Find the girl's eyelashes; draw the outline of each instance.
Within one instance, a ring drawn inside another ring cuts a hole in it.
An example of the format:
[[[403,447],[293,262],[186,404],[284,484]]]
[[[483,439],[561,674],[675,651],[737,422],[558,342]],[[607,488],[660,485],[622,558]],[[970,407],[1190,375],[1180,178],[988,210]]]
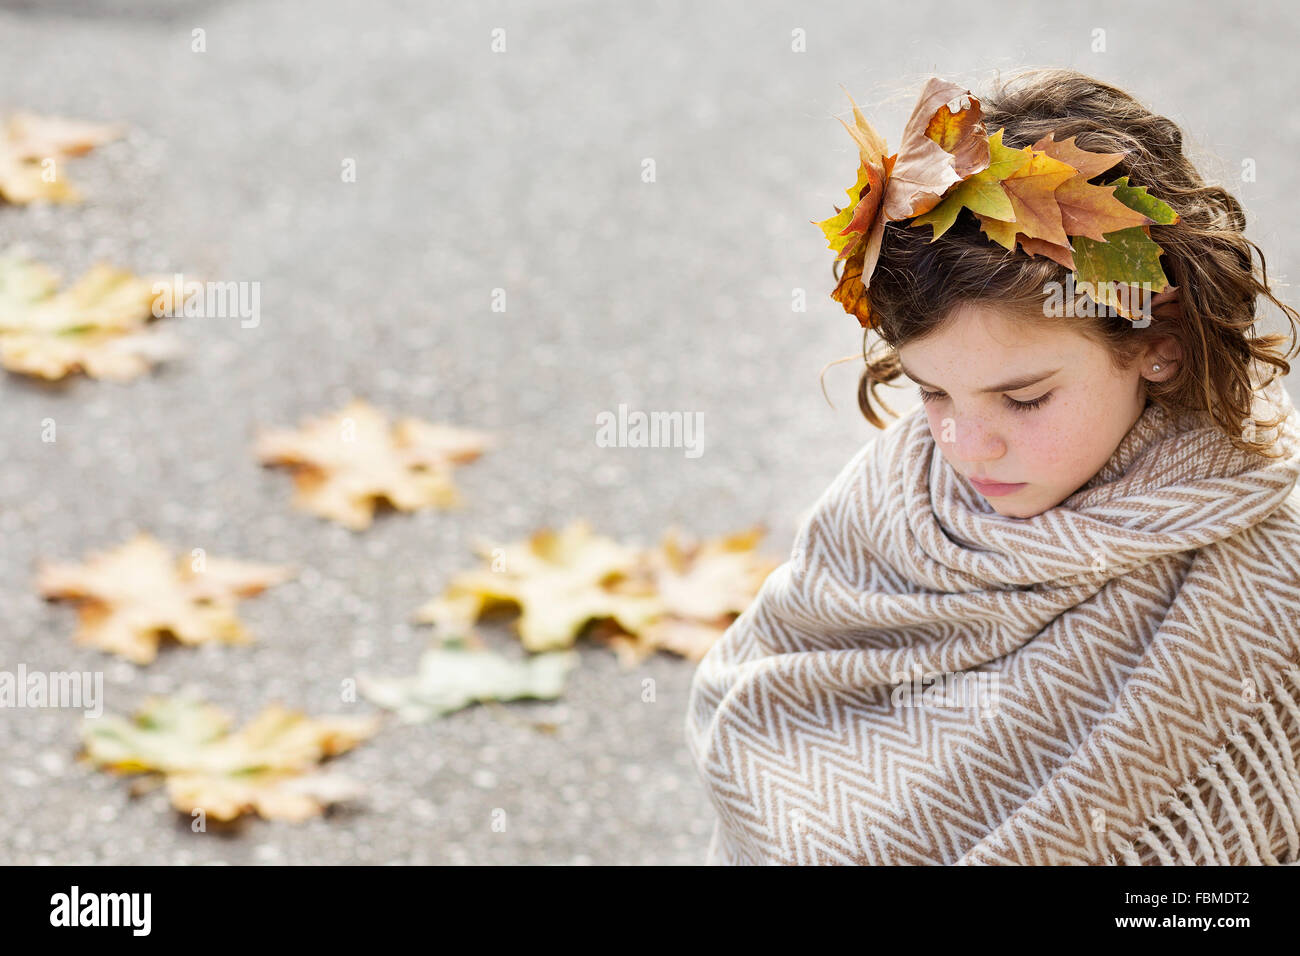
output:
[[[1036,399],[1026,402],[1018,402],[1008,397],[1007,401],[1010,407],[1016,410],[1030,410],[1038,408],[1045,404],[1055,392],[1048,392]]]
[[[1013,410],[1022,411],[1036,409],[1046,403],[1055,392],[1048,392],[1036,399],[1026,402],[1020,402],[1005,396],[1007,406]],[[944,398],[944,392],[932,392],[918,386],[918,391],[923,402],[929,402]]]

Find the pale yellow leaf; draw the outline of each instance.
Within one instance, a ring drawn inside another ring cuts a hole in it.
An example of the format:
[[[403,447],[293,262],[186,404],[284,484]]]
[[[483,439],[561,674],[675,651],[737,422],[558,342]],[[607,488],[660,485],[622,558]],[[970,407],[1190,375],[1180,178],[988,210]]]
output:
[[[452,467],[476,459],[493,442],[485,432],[405,418],[391,426],[383,414],[362,400],[354,400],[338,412],[307,420],[299,430],[271,429],[259,434],[255,452],[265,465],[288,465],[294,473],[296,507],[332,519],[356,531],[370,527],[377,504],[383,501],[405,512],[428,507],[452,508],[461,502],[452,480]]]
[[[44,266],[11,252],[0,259],[0,363],[9,370],[53,381],[75,372],[83,372],[93,377],[123,382],[144,373],[156,362],[176,356],[179,350],[176,341],[148,329],[154,318],[155,283],[162,281],[159,277],[143,277],[99,263],[66,290],[57,291],[58,277]]]
[[[359,795],[361,788],[350,780],[317,770],[320,761],[353,748],[379,730],[378,716],[337,716],[311,718],[273,703],[240,731],[230,733],[230,718],[216,708],[191,697],[150,698],[131,721],[112,714],[84,721],[82,738],[87,756],[97,766],[119,773],[152,773],[164,775],[172,806],[190,815],[197,809],[214,820],[227,821],[254,812],[266,818],[300,821],[319,814],[327,805]]]
[[[119,547],[90,555],[84,564],[44,564],[37,575],[37,588],[45,598],[77,601],[80,620],[76,641],[142,664],[152,663],[164,636],[170,636],[185,645],[212,642],[244,645],[252,640],[236,616],[237,601],[293,577],[293,569],[274,565],[245,563],[204,557],[203,570],[194,570],[195,558],[188,556],[173,557],[163,545],[143,532]]]
[[[75,202],[82,198],[81,193],[67,182],[62,168],[64,159],[81,155],[93,148],[120,137],[124,131],[120,125],[91,123],[55,117],[45,117],[19,112],[0,128],[0,199],[18,205],[40,200],[55,202]]]

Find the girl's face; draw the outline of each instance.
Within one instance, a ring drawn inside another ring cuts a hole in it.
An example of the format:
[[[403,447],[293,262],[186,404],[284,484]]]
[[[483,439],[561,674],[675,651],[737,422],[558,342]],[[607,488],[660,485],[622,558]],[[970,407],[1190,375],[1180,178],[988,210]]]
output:
[[[964,478],[1017,485],[1011,489],[987,489],[970,482],[998,514],[1021,519],[1038,515],[1063,501],[1089,481],[1106,462],[1145,409],[1147,380],[1158,381],[1169,377],[1180,354],[1173,339],[1157,340],[1127,371],[1115,372],[1105,348],[1078,333],[1007,316],[986,304],[964,304],[946,328],[897,349],[905,374],[920,387],[933,437],[948,464]]]

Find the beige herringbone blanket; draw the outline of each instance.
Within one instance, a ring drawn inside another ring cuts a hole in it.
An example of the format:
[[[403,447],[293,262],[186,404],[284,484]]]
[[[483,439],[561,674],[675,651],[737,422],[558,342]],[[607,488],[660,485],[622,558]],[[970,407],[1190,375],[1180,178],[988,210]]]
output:
[[[686,724],[687,742],[718,815],[708,863],[1019,864],[1274,863],[1300,860],[1300,438],[1296,411],[1280,380],[1256,393],[1256,418],[1269,418],[1274,404],[1290,413],[1276,437],[1286,456],[1270,462],[1234,450],[1201,413],[1170,415],[1150,403],[1099,474],[1058,506],[1026,520],[1000,516],[941,458],[920,406],[871,438],[822,495],[798,531],[791,558],[769,576],[756,600],[703,659],[693,680]]]

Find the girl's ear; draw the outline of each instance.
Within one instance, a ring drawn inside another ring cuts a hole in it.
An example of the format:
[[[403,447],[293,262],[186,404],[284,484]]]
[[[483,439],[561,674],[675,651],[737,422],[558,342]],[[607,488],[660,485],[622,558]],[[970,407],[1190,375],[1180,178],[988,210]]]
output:
[[[1167,380],[1176,373],[1183,356],[1181,346],[1173,336],[1163,336],[1152,340],[1144,353],[1140,366],[1141,375],[1150,381],[1159,382]]]

